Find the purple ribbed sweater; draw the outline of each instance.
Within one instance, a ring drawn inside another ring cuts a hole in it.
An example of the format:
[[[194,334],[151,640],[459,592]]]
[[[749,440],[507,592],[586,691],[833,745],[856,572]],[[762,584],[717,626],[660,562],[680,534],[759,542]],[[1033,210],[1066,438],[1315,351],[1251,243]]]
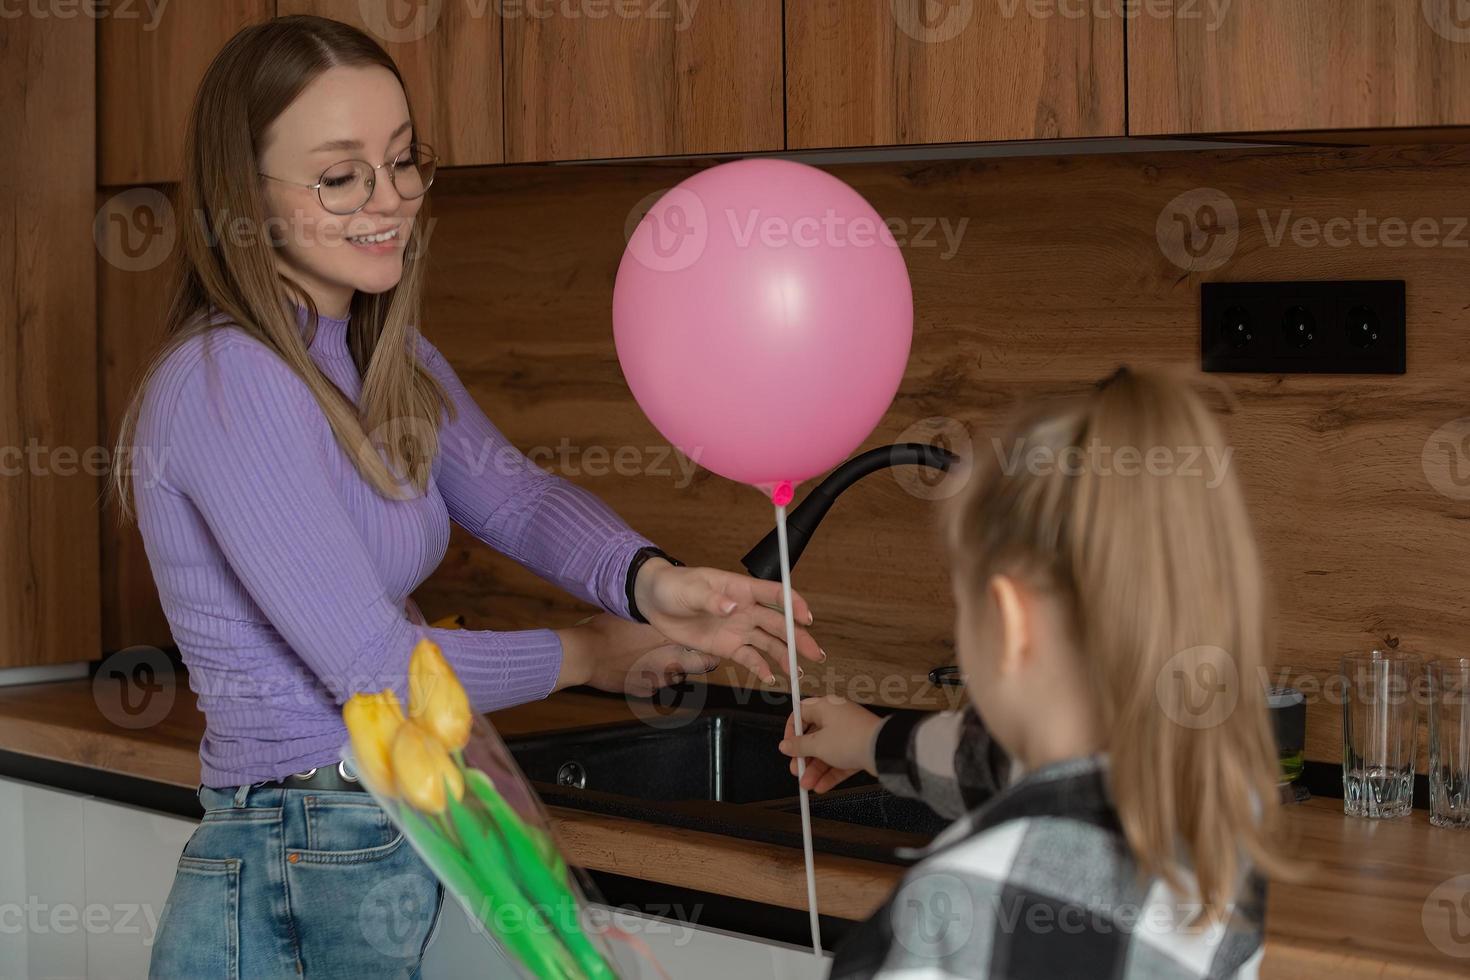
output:
[[[596,497],[533,464],[486,418],[440,353],[419,336],[420,359],[441,382],[458,411],[453,423],[444,420],[427,494],[410,501],[388,501],[361,478],[304,383],[270,349],[227,324],[188,341],[162,363],[145,393],[138,424],[136,499],[140,527],[161,602],[207,723],[200,751],[203,784],[223,788],[335,763],[346,740],[339,707],[352,693],[393,687],[404,698],[408,655],[421,633],[438,643],[481,712],[543,698],[551,691],[562,663],[559,639],[550,629],[500,632],[432,629],[408,617],[409,594],[433,572],[446,553],[451,519],[481,540],[566,591],[627,619],[626,572],[636,550],[649,544]],[[313,361],[356,404],[362,384],[346,345],[348,320],[322,318],[308,348]]]

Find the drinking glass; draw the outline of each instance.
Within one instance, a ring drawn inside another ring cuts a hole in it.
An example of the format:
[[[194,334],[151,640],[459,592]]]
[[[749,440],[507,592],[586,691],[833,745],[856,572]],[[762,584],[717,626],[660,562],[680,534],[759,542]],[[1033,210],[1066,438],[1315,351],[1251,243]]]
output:
[[[1352,654],[1342,657],[1340,667],[1345,682],[1343,694],[1343,770],[1344,812],[1349,815],[1376,818],[1400,817],[1411,813],[1415,756],[1417,709],[1414,687],[1421,673],[1421,660],[1413,654],[1376,650],[1366,654]]]
[[[1470,659],[1445,659],[1430,662],[1427,667],[1428,703],[1430,822],[1439,827],[1470,828]]]

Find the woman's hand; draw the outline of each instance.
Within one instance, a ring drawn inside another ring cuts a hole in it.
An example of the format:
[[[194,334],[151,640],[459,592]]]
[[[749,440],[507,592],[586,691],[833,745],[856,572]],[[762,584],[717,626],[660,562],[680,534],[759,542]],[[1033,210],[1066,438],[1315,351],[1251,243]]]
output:
[[[766,683],[774,683],[773,662],[789,672],[781,584],[713,568],[676,566],[657,556],[640,567],[634,589],[637,606],[651,625],[676,644],[736,661],[757,674]],[[798,654],[816,663],[826,656],[805,628],[814,621],[808,604],[793,589],[792,596]]]
[[[820,793],[825,793],[861,769],[875,776],[874,744],[877,730],[884,720],[861,706],[834,695],[802,699],[801,703],[804,734],[795,737],[795,715],[788,717],[785,737],[778,747],[782,753],[792,757],[790,768],[793,775],[797,775],[797,757],[805,757],[805,771],[800,784],[803,788]]]
[[[587,685],[604,691],[646,697],[663,687],[682,682],[688,674],[706,673],[718,666],[719,658],[687,649],[681,645],[672,643],[653,626],[634,623],[604,612],[558,632],[563,648],[562,668],[556,683],[556,691],[570,686]]]

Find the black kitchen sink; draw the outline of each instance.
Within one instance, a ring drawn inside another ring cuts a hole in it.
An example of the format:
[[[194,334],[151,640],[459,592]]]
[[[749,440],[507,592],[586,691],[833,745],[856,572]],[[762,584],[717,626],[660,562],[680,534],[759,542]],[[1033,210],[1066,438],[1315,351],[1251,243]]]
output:
[[[589,790],[642,800],[747,803],[793,796],[797,791],[787,758],[776,749],[784,730],[784,719],[751,713],[723,712],[695,716],[674,728],[667,719],[657,729],[638,721],[514,739],[508,743],[513,755],[531,781],[554,784],[567,790]]]
[[[787,759],[776,747],[784,733],[785,717],[733,709],[710,710],[684,718],[662,718],[656,726],[637,721],[507,738],[509,750],[548,805],[592,811],[800,848],[799,793]],[[819,850],[900,863],[893,849],[926,844],[946,823],[923,804],[891,795],[866,774],[857,774],[829,793],[810,795],[814,840]]]
[[[813,795],[808,799],[813,820],[830,820],[883,830],[889,830],[932,837],[938,834],[949,822],[920,801],[896,796],[878,787],[847,788],[852,783],[844,783],[842,787],[821,795]],[[799,802],[794,801],[779,808],[789,812],[799,812]]]

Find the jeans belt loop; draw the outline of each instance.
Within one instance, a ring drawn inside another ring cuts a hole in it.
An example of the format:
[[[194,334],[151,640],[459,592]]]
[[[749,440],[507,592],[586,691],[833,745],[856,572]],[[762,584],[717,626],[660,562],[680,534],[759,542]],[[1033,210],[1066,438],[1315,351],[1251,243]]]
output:
[[[234,806],[237,808],[244,807],[249,794],[254,785],[245,783],[237,788],[234,798]]]

